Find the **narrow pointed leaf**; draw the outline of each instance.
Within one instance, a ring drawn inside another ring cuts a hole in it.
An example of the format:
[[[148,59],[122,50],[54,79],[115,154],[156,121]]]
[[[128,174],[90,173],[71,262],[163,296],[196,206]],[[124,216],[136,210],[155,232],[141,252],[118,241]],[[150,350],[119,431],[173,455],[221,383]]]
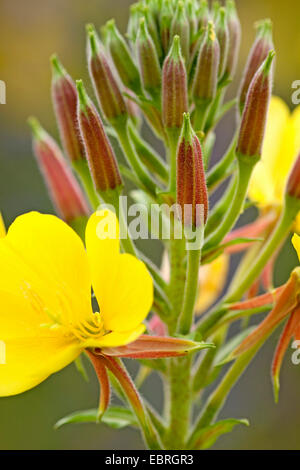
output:
[[[137,420],[131,410],[120,407],[110,407],[102,418],[101,421],[110,427],[116,429],[120,429],[129,426],[138,426]],[[98,423],[98,409],[89,409],[91,410],[78,411],[71,414],[59,420],[55,425],[55,430],[67,424],[80,423]]]
[[[236,425],[242,424],[248,426],[249,426],[248,420],[244,419],[227,419],[218,422],[212,425],[199,430],[190,446],[191,449],[203,450],[211,447],[221,435],[228,433],[232,431]]]

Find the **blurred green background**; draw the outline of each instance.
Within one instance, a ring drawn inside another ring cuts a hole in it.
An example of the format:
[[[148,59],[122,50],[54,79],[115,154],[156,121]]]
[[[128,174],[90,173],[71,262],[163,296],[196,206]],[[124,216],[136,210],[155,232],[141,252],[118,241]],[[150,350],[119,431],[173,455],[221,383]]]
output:
[[[32,114],[38,116],[45,127],[53,134],[57,135],[50,97],[50,78],[49,56],[55,51],[74,78],[83,78],[87,83],[87,71],[85,57],[85,23],[92,22],[99,26],[111,17],[115,17],[121,30],[125,31],[130,0],[0,0],[0,79],[5,81],[7,86],[7,104],[0,107],[0,207],[8,224],[19,214],[33,209],[52,213],[52,207],[32,155],[30,133],[26,123],[27,117]],[[98,399],[98,387],[92,371],[90,371],[91,383],[85,383],[73,365],[52,377],[35,389],[20,396],[0,400],[0,449],[137,449],[143,446],[138,434],[132,430],[114,431],[102,425],[74,425],[54,432],[53,425],[57,419],[75,410],[95,407]],[[231,394],[221,416],[227,417],[249,418],[251,428],[240,428],[230,435],[223,438],[215,445],[215,449],[300,449],[300,367],[292,366],[288,352],[282,372],[282,386],[279,405],[274,405],[269,371],[272,354],[279,331],[263,349]],[[300,30],[299,26],[300,4],[298,0],[237,0],[243,29],[242,46],[236,82],[231,87],[231,95],[235,90],[250,47],[254,37],[253,23],[260,18],[270,17],[274,24],[274,35],[277,54],[275,93],[283,97],[290,105],[291,83],[300,77]],[[284,281],[297,260],[287,245],[277,262],[277,282]],[[161,393],[159,380],[155,377],[146,382],[144,391],[159,406]],[[232,119],[228,118],[220,127],[218,136],[219,148],[228,142],[232,128]]]

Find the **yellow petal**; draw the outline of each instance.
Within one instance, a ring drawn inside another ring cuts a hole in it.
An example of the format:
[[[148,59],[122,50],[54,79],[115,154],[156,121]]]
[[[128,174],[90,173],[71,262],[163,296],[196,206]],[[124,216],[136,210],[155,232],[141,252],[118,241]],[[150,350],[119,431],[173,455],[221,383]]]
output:
[[[119,332],[115,331],[107,334],[96,340],[90,339],[82,345],[85,347],[103,348],[108,347],[116,347],[125,345],[130,343],[134,341],[139,338],[139,336],[143,334],[146,328],[144,324],[139,324],[136,328],[129,331]]]
[[[205,265],[201,266],[199,274],[199,293],[196,305],[196,311],[198,314],[204,311],[215,302],[221,293],[224,287],[226,282],[229,265],[229,255],[224,254],[216,258],[212,263]]]
[[[24,297],[0,290],[0,340],[1,344],[0,369],[0,396],[14,395],[30,389],[44,380],[50,375],[64,367],[75,359],[80,353],[80,343],[62,327],[56,328],[50,328],[39,323],[43,320],[38,313]]]
[[[86,243],[91,272],[93,288],[100,308],[100,312],[106,329],[121,332],[131,330],[140,324],[146,317],[151,307],[153,300],[153,284],[152,279],[144,264],[133,256],[126,254],[120,254],[119,247],[119,228],[116,216],[111,211],[101,210],[92,215],[88,223],[86,231]]]
[[[295,249],[297,253],[299,261],[300,261],[300,236],[295,233],[292,238],[292,242]]]
[[[0,261],[1,265],[0,284],[2,290],[24,297],[38,313],[40,319],[39,323],[53,320],[55,322],[65,324],[78,322],[87,318],[91,313],[90,290],[91,285],[87,257],[82,242],[75,232],[62,221],[53,215],[44,215],[33,212],[18,217],[9,229],[6,237],[0,240]]]
[[[48,336],[28,337],[23,338],[9,339],[1,344],[5,344],[5,358],[6,364],[0,364],[0,396],[6,396],[18,394],[30,389],[43,381],[53,373],[63,368],[74,360],[81,352],[78,346],[69,338],[57,337],[57,335]]]
[[[4,237],[6,234],[6,230],[4,222],[2,216],[1,212],[0,214],[0,238]]]
[[[250,198],[255,201],[264,206],[282,203],[282,194],[285,183],[291,164],[291,152],[289,148],[289,139],[291,138],[292,128],[290,118],[290,114],[288,106],[278,97],[273,96],[270,103],[261,161],[256,165],[250,182],[249,191]]]

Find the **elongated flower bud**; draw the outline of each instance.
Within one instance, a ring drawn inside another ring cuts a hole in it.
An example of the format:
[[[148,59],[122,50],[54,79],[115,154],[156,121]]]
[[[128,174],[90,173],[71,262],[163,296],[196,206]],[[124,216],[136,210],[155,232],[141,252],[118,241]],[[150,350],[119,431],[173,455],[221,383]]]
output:
[[[106,24],[104,28],[105,43],[110,52],[110,53],[121,79],[125,86],[133,90],[136,94],[141,94],[142,91],[140,78],[138,69],[132,58],[132,53],[124,39],[117,28],[114,20],[109,20]]]
[[[217,19],[216,24],[216,36],[217,36],[220,48],[219,76],[219,77],[223,77],[227,63],[229,47],[229,32],[227,24],[226,11],[222,6],[219,10]]]
[[[159,96],[160,92],[161,82],[161,71],[156,49],[152,39],[148,31],[145,19],[143,17],[140,21],[138,34],[137,39],[137,51],[139,63],[143,86],[146,91],[155,99]]]
[[[61,151],[54,139],[43,129],[35,118],[30,118],[29,123],[33,132],[33,146],[35,155],[40,169],[49,190],[50,196],[59,214],[66,222],[70,224],[80,217],[88,216],[90,211],[82,191],[76,179],[63,156]]]
[[[274,49],[272,38],[272,25],[271,20],[267,19],[257,23],[257,30],[256,39],[250,51],[244,73],[242,81],[240,86],[239,97],[239,104],[240,112],[242,113],[245,103],[248,90],[253,77],[258,69],[266,58],[269,52]]]
[[[92,25],[88,25],[87,29],[88,33],[88,64],[90,74],[99,103],[104,116],[112,125],[118,120],[126,120],[128,116],[125,101],[116,78],[113,73],[111,66],[106,55],[103,47],[98,38],[94,28]]]
[[[270,98],[272,87],[272,67],[273,59],[275,55],[275,51],[270,51],[268,56],[254,76],[252,81],[246,98],[246,102],[242,117],[237,147],[237,157],[246,160],[257,161],[261,155],[264,135]]]
[[[207,26],[208,22],[210,19],[210,14],[208,2],[207,0],[202,0],[199,7],[198,14],[199,21],[198,28],[199,29]]]
[[[219,64],[220,58],[220,47],[214,29],[213,23],[209,20],[206,34],[201,46],[198,56],[192,91],[195,101],[208,103],[215,97],[217,88]]]
[[[177,203],[180,205],[182,213],[181,214],[184,225],[197,227],[206,222],[208,213],[208,200],[205,176],[203,165],[201,145],[198,138],[191,127],[189,114],[185,113],[181,136],[179,142],[177,153]]]
[[[293,166],[288,179],[286,189],[286,193],[290,196],[295,198],[300,199],[300,154],[299,154]]]
[[[187,61],[189,56],[190,36],[190,27],[188,19],[186,14],[185,7],[183,1],[179,0],[177,4],[176,12],[171,25],[171,34],[170,39],[172,39],[175,35],[179,35],[182,54],[185,60]]]
[[[130,11],[128,24],[127,29],[127,37],[134,43],[135,43],[139,26],[139,22],[142,17],[144,16],[143,9],[143,5],[139,2],[140,3],[135,3],[130,6]]]
[[[100,117],[95,107],[85,91],[82,81],[78,80],[76,83],[79,97],[78,114],[78,120],[82,137],[85,147],[86,154],[95,188],[102,194],[111,190],[118,190],[122,188],[122,182],[118,167],[117,161],[113,150],[109,140],[106,134]]]
[[[51,58],[53,76],[52,81],[52,97],[54,108],[62,143],[66,154],[71,161],[77,161],[85,158],[83,145],[81,141],[77,120],[77,94],[75,84],[60,63],[57,57],[54,54]]]
[[[164,62],[163,69],[162,94],[162,113],[164,126],[167,128],[175,128],[173,127],[181,128],[183,119],[183,113],[188,111],[187,75],[183,58],[181,53],[179,36],[174,36],[173,43],[169,53]]]
[[[164,0],[161,7],[160,20],[160,29],[161,41],[163,48],[164,53],[167,54],[169,49],[170,39],[170,33],[172,21],[174,16],[174,12],[172,4],[172,0]]]
[[[187,16],[189,24],[189,28],[190,38],[189,44],[192,46],[193,45],[196,33],[197,33],[199,20],[198,21],[197,12],[197,7],[198,5],[192,0],[188,0],[187,3]]]
[[[239,19],[237,13],[235,5],[234,0],[228,0],[226,4],[227,17],[227,21],[229,36],[229,44],[227,60],[225,71],[226,76],[231,79],[234,76],[236,69],[240,47],[241,37],[241,27]]]

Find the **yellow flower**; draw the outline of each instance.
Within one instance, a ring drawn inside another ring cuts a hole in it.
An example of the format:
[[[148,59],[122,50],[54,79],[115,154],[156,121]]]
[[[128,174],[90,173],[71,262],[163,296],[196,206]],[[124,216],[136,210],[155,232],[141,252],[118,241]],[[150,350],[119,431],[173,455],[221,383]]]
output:
[[[273,96],[270,103],[268,117],[261,161],[256,165],[250,182],[249,193],[249,197],[259,205],[262,209],[273,207],[281,207],[283,203],[284,191],[288,175],[294,162],[298,155],[300,148],[300,105],[291,114],[288,107],[283,100],[278,97]],[[297,226],[300,227],[300,219],[298,217]]]
[[[0,238],[4,237],[6,235],[6,231],[4,222],[2,216],[1,212],[0,214]]]
[[[6,396],[20,393],[33,387],[70,363],[86,348],[96,348],[115,347],[127,344],[137,339],[143,332],[145,328],[142,323],[151,307],[153,299],[153,282],[144,264],[130,254],[119,254],[119,227],[115,214],[106,210],[94,213],[90,218],[86,230],[86,252],[80,239],[74,231],[61,220],[51,215],[44,215],[34,212],[23,215],[17,218],[8,231],[7,236],[0,240],[0,260],[1,266],[0,277],[0,340],[6,344],[6,364],[0,366],[0,396]],[[91,301],[91,286],[93,290],[101,313],[93,313]]]

